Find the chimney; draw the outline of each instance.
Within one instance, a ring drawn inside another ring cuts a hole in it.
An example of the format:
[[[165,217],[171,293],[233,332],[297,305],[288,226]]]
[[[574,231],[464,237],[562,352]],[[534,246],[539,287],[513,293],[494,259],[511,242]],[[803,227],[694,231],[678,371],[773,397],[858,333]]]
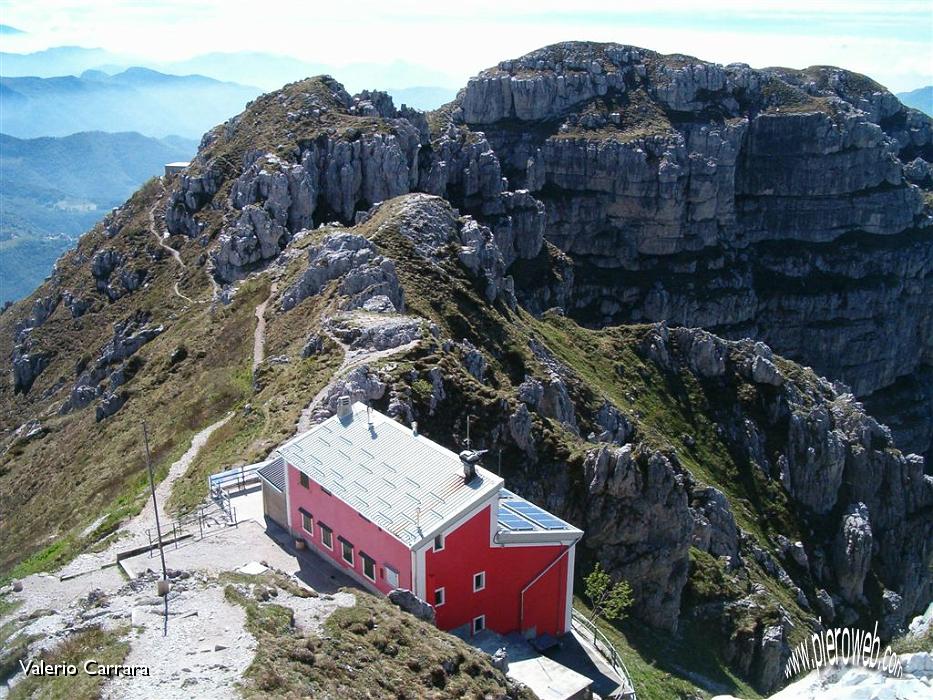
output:
[[[352,413],[351,400],[349,396],[339,396],[337,402],[337,410],[336,414],[340,420],[352,420]]]
[[[463,450],[459,455],[463,469],[464,483],[469,483],[476,475],[476,465],[481,459],[486,450],[475,451],[471,450]]]
[[[417,421],[412,421],[411,426],[413,436],[417,436],[419,435],[418,430],[418,425]]]

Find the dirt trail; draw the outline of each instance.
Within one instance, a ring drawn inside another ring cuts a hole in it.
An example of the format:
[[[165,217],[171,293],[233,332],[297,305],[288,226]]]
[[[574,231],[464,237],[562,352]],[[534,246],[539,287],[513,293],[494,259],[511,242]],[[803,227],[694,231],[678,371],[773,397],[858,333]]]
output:
[[[155,518],[151,496],[140,513],[122,526],[117,532],[117,538],[102,552],[81,554],[57,573],[60,576],[71,576],[85,573],[113,564],[119,551],[148,544],[150,540],[146,530],[155,530]],[[194,435],[188,450],[170,466],[168,474],[156,487],[156,499],[163,526],[169,519],[165,512],[165,505],[171,493],[174,482],[186,472],[212,433],[232,418],[233,412]]]
[[[164,236],[157,225],[155,210],[161,203],[166,193],[162,178],[159,178],[160,194],[148,211],[149,227],[151,233],[155,238],[159,246],[169,253],[182,270],[186,270],[186,265],[182,259],[179,252],[164,242]],[[173,286],[173,290],[176,296],[190,303],[195,303],[194,300],[182,293],[179,289],[177,278]]]
[[[384,350],[352,349],[329,332],[325,330],[323,332],[344,351],[344,360],[334,373],[327,385],[320,390],[301,413],[296,428],[296,435],[305,432],[312,426],[311,422],[314,411],[327,396],[337,382],[353,370],[368,363],[403,353],[417,346],[420,341],[417,339],[397,347]]]
[[[265,358],[265,348],[266,326],[265,312],[268,305],[276,293],[278,288],[277,282],[272,283],[268,297],[255,308],[255,315],[257,319],[257,324],[254,334],[253,368],[254,374]]]

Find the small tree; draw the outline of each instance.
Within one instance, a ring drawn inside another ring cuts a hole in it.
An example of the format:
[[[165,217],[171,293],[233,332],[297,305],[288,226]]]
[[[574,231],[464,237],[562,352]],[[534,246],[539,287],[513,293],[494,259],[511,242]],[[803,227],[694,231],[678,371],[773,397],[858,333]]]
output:
[[[592,572],[585,577],[585,593],[590,602],[592,613],[590,619],[594,626],[594,644],[596,640],[595,628],[597,619],[601,618],[608,621],[621,620],[625,618],[627,609],[633,604],[633,597],[631,587],[627,581],[622,579],[614,583],[608,573],[602,569],[600,563],[597,562]]]

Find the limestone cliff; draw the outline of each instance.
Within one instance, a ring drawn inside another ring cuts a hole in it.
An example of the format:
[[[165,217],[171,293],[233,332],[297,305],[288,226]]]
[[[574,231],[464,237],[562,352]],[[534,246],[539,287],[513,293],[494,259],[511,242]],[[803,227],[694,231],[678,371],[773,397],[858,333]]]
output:
[[[903,106],[889,91],[861,75],[830,67],[756,70],[742,64],[722,66],[687,57],[610,44],[567,43],[548,47],[480,73],[459,95],[450,120],[489,140],[511,188],[526,189],[546,208],[545,238],[570,255],[574,263],[573,289],[562,298],[569,314],[587,325],[666,320],[670,323],[704,327],[731,338],[753,337],[847,385],[862,398],[887,389],[890,403],[913,403],[924,416],[931,414],[930,394],[900,388],[929,375],[933,339],[933,244],[931,238],[929,161],[933,160],[933,123],[928,116]],[[933,440],[931,424],[901,429],[896,419],[892,421],[904,447],[924,454]],[[532,290],[522,290],[530,304],[536,305]]]

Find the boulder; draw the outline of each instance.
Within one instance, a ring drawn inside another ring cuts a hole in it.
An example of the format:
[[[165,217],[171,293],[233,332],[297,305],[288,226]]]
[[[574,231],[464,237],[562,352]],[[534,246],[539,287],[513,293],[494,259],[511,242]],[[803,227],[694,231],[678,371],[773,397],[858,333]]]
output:
[[[389,600],[403,610],[410,613],[419,619],[433,624],[435,621],[435,610],[430,604],[419,598],[409,590],[405,589],[394,589],[388,593]]]

